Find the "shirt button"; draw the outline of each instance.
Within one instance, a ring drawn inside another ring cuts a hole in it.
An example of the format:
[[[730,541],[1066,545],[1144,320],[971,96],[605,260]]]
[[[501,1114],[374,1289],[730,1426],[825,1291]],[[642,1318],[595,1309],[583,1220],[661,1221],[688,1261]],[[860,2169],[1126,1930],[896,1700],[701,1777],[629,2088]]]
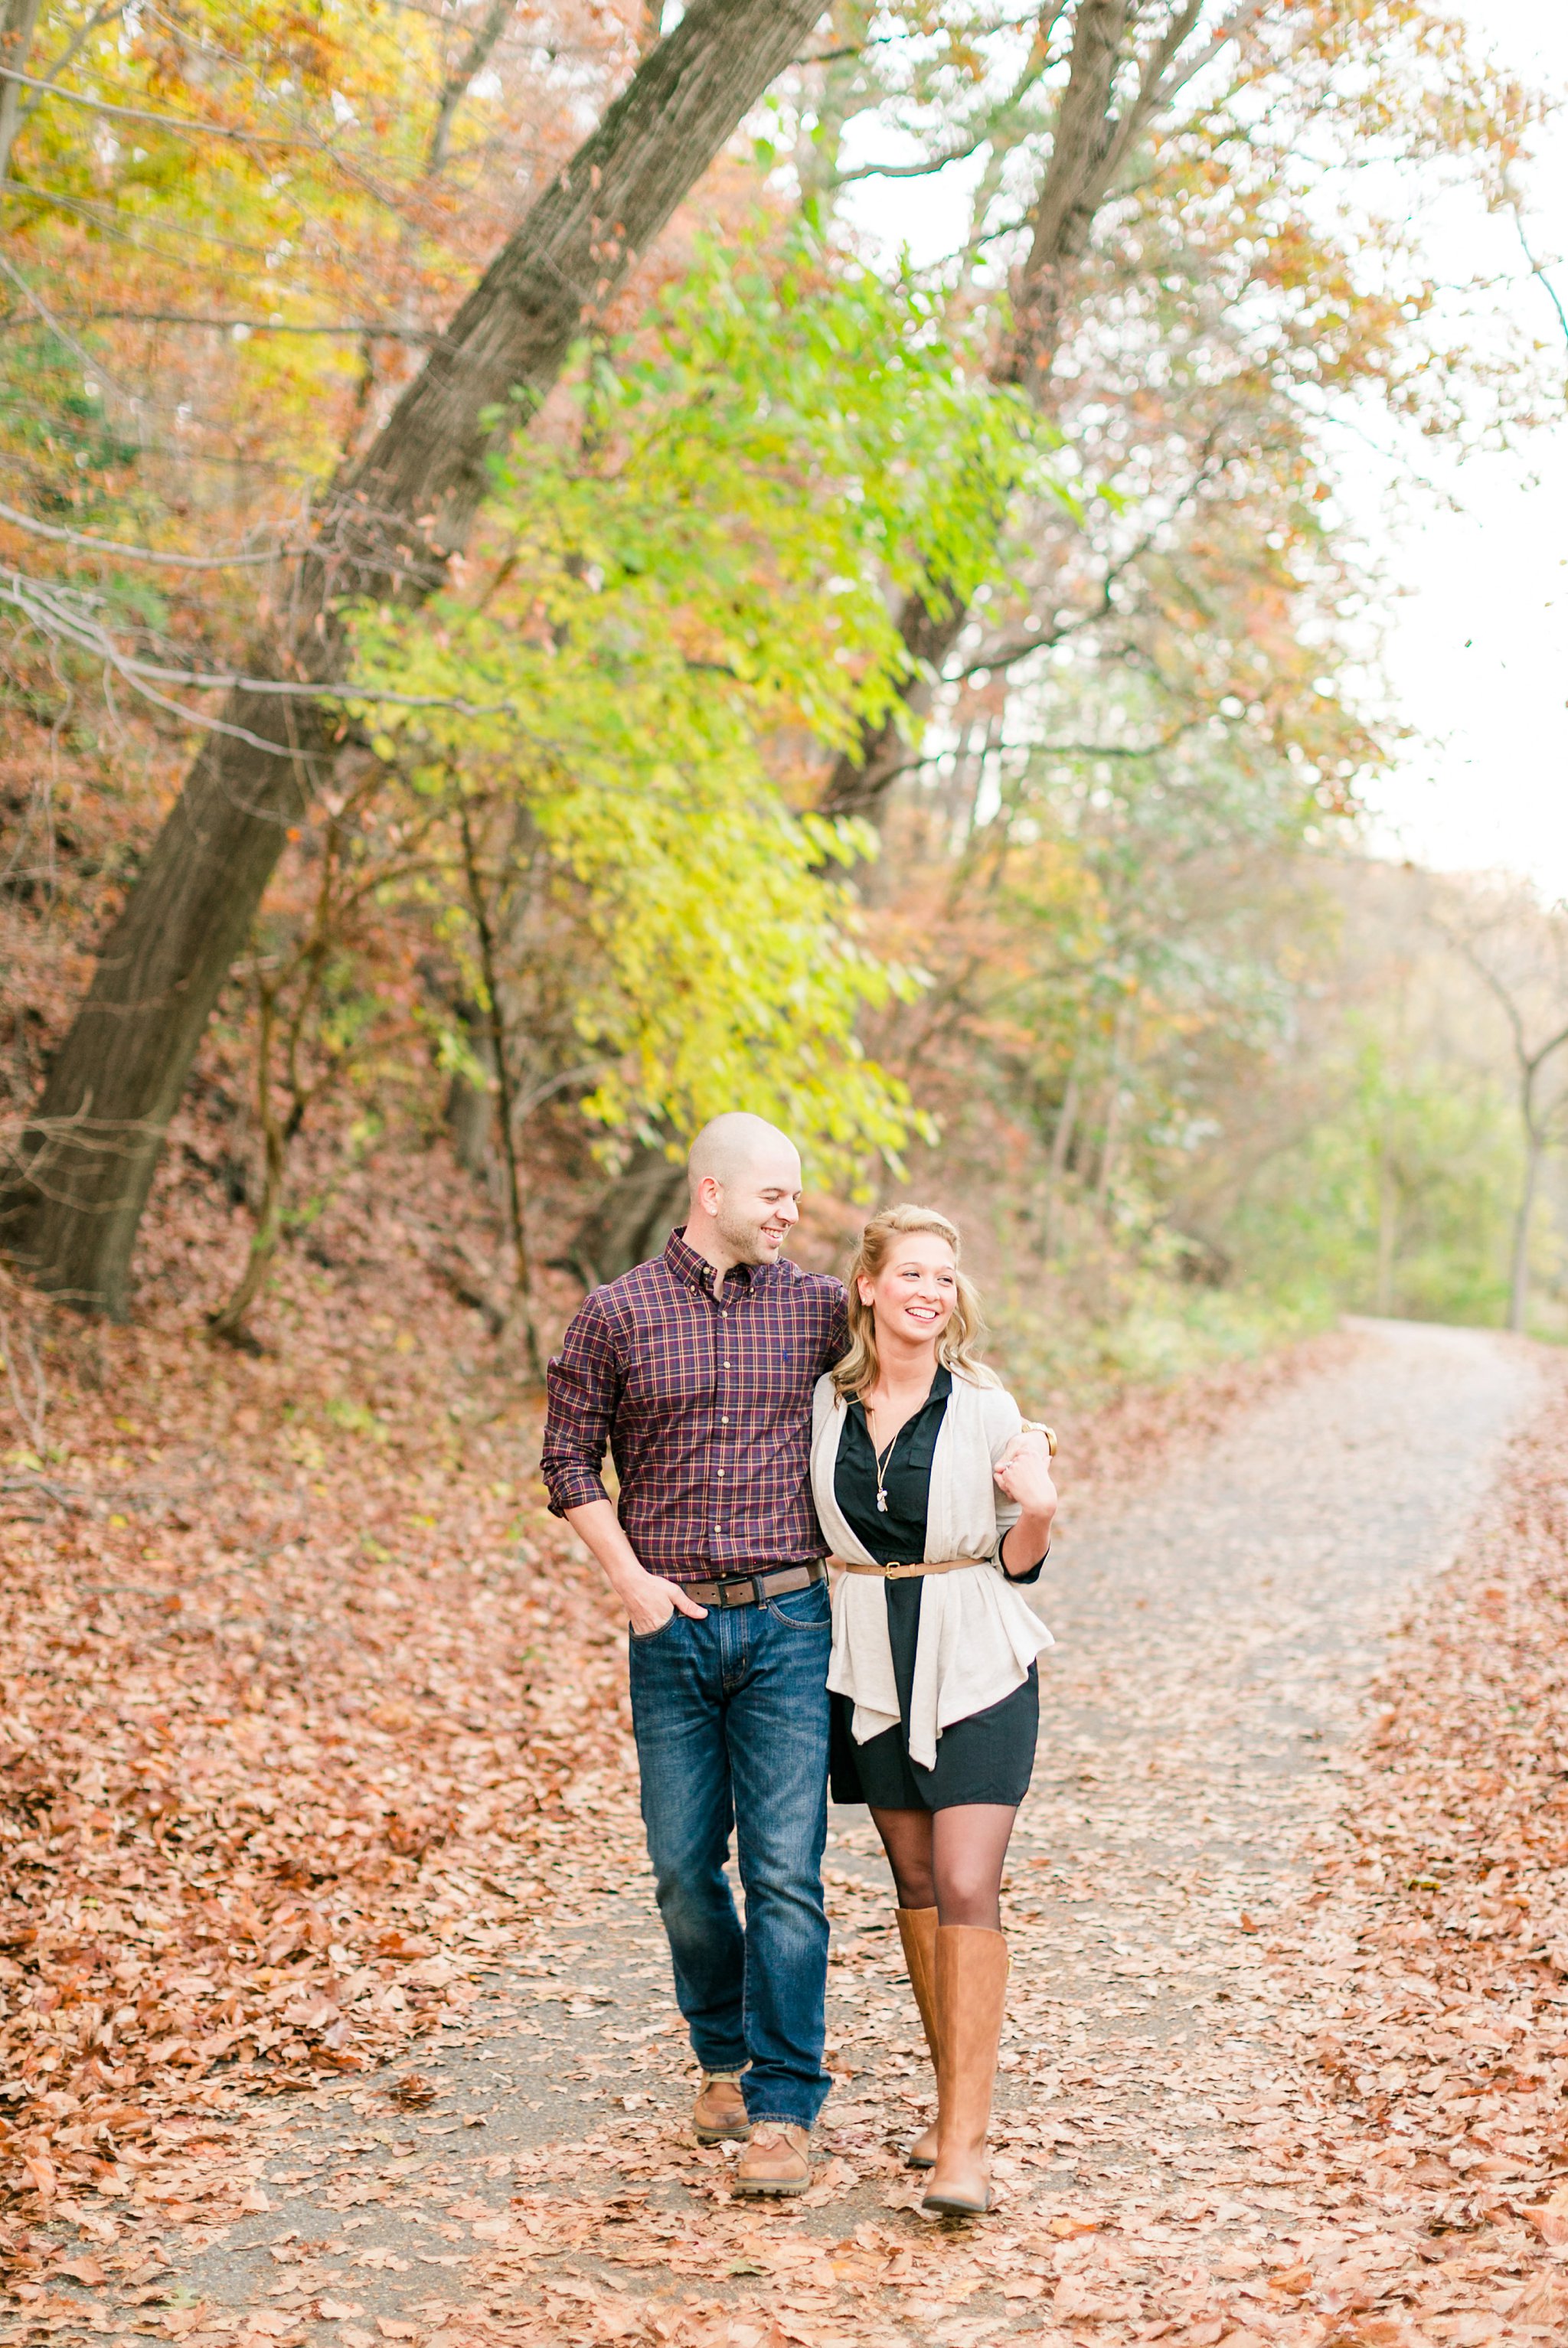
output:
[[[719,1470],[717,1473],[718,1478],[721,1481],[724,1478],[725,1471]]]
[[[727,1416],[721,1416],[721,1419],[720,1423],[727,1426],[730,1423]]]

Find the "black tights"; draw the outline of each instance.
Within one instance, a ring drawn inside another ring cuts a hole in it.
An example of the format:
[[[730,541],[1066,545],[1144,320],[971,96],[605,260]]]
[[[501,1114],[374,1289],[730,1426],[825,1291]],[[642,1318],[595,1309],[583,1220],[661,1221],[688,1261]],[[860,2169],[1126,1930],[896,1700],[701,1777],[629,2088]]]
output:
[[[1000,1880],[1016,1812],[1012,1806],[968,1803],[941,1810],[872,1808],[872,1816],[891,1863],[899,1906],[908,1909],[937,1908],[940,1925],[1000,1930]]]

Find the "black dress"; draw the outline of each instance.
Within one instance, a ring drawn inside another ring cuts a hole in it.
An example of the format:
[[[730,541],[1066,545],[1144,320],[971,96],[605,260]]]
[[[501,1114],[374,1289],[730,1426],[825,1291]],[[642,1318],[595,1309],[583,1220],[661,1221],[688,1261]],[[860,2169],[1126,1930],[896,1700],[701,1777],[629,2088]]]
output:
[[[1026,1681],[1000,1702],[948,1726],[938,1738],[934,1768],[926,1769],[910,1760],[907,1740],[923,1579],[913,1577],[884,1583],[891,1648],[901,1712],[900,1724],[857,1746],[852,1738],[852,1701],[839,1694],[832,1696],[831,1794],[836,1802],[866,1802],[874,1807],[940,1809],[967,1804],[1018,1805],[1029,1787],[1039,1723],[1037,1666],[1031,1663]],[[925,1405],[900,1429],[882,1477],[888,1509],[878,1511],[876,1456],[859,1400],[850,1403],[836,1460],[834,1491],[840,1509],[866,1550],[881,1564],[918,1560],[924,1557],[931,1468],[952,1387],[950,1371],[940,1366]],[[1021,1584],[1037,1580],[1040,1566],[1012,1578]]]

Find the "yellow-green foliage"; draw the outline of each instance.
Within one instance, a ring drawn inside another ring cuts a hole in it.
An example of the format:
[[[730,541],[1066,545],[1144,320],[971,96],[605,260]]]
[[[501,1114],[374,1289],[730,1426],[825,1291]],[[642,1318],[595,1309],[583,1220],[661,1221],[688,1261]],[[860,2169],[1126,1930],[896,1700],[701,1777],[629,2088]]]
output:
[[[531,856],[547,854],[555,916],[567,910],[582,951],[574,1022],[610,1066],[588,1108],[616,1128],[661,1116],[681,1128],[740,1102],[776,1115],[817,1148],[820,1170],[843,1174],[869,1151],[894,1153],[913,1122],[907,1091],[861,1054],[853,1032],[860,1009],[918,982],[865,952],[841,869],[875,845],[864,829],[799,813],[791,792],[866,719],[889,710],[904,664],[892,592],[967,592],[995,558],[998,518],[1015,491],[1047,485],[1046,436],[1021,404],[968,374],[932,306],[912,288],[836,268],[802,241],[780,261],[707,252],[628,352],[596,355],[581,376],[578,428],[554,444],[520,440],[495,469],[494,555],[478,582],[417,623],[387,608],[356,614],[359,675],[462,705],[377,719],[379,749],[420,795],[518,806]]]

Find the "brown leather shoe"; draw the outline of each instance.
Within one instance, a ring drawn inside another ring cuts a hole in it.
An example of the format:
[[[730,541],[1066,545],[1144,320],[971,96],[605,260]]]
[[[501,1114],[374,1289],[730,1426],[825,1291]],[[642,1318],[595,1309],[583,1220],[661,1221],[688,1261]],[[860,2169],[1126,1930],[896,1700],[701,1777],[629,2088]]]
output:
[[[754,2124],[749,2141],[734,2172],[733,2189],[738,2195],[786,2196],[802,2193],[811,2182],[809,2131],[800,2125],[764,2119]]]
[[[976,1928],[939,1926],[936,1937],[936,2002],[941,2045],[938,2158],[920,2206],[927,2213],[982,2216],[995,2205],[986,2145],[1008,1973],[1008,1946],[1003,1932]]]
[[[935,1957],[938,1914],[936,1908],[908,1910],[894,1907],[906,1966],[939,2088],[941,2073],[935,1994]],[[936,2164],[940,2124],[935,2119],[912,2142],[903,2157],[908,2168],[929,2170]]]
[[[710,2145],[731,2139],[746,2139],[750,2135],[750,2127],[737,2074],[710,2074],[704,2072],[700,2091],[694,2105],[693,2126],[699,2143]]]

